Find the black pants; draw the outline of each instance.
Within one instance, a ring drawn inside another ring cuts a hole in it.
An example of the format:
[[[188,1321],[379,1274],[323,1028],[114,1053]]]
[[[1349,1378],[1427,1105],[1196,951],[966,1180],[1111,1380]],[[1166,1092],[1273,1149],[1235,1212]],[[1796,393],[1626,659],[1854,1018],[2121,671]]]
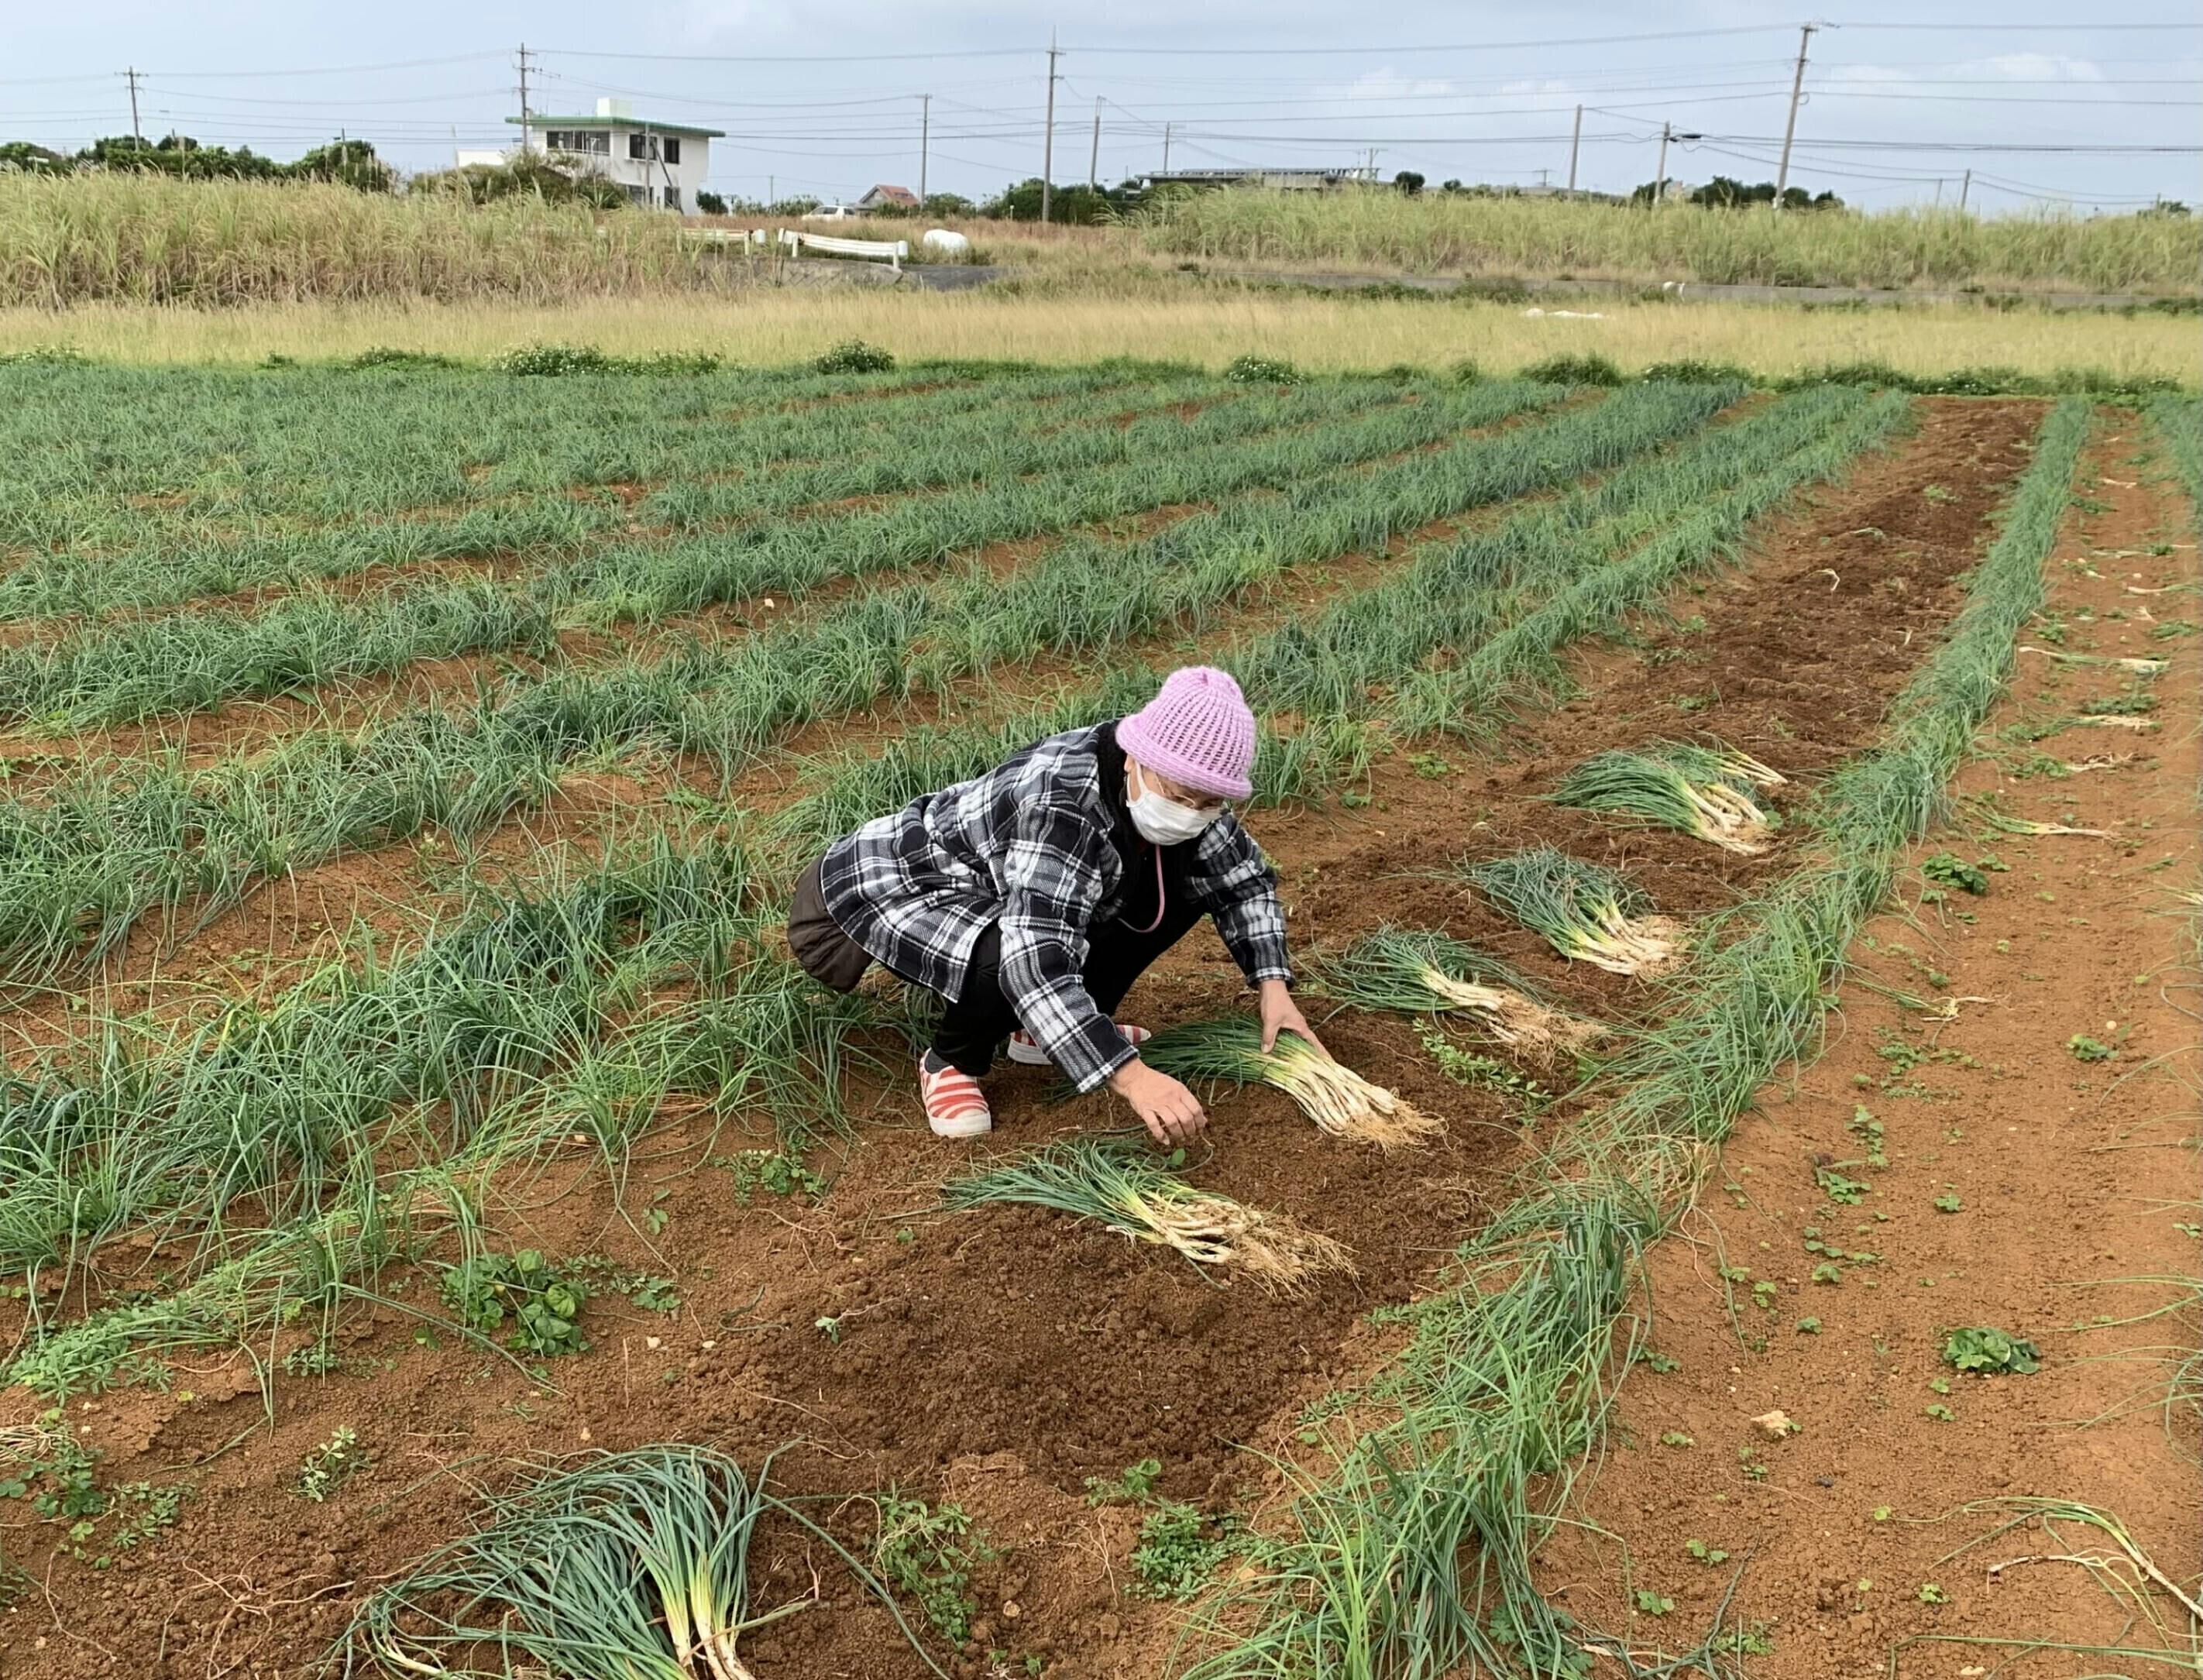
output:
[[[974,1078],[989,1072],[997,1047],[1020,1023],[1015,1009],[1001,986],[1001,940],[998,924],[989,924],[975,946],[961,999],[948,1003],[932,1039],[931,1052]],[[1203,913],[1175,898],[1170,900],[1159,926],[1150,932],[1139,932],[1119,920],[1089,926],[1089,953],[1081,974],[1087,990],[1103,1013],[1112,1015],[1136,980],[1197,922]]]

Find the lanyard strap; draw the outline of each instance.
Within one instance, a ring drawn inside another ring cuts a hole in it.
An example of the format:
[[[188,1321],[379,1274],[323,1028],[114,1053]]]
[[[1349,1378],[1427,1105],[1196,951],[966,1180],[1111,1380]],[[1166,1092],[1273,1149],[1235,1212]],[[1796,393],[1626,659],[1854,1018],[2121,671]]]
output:
[[[1158,904],[1154,919],[1143,927],[1135,928],[1133,931],[1143,934],[1151,933],[1159,928],[1165,910],[1164,873],[1160,847],[1147,843],[1155,858]]]

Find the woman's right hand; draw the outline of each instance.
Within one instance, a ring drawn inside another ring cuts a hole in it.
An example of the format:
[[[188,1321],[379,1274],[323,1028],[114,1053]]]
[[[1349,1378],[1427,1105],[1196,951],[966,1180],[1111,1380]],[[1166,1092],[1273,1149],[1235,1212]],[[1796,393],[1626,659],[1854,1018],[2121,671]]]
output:
[[[1119,1066],[1109,1077],[1108,1085],[1129,1103],[1156,1142],[1167,1147],[1180,1147],[1190,1141],[1205,1126],[1208,1120],[1200,1103],[1186,1085],[1135,1058]]]

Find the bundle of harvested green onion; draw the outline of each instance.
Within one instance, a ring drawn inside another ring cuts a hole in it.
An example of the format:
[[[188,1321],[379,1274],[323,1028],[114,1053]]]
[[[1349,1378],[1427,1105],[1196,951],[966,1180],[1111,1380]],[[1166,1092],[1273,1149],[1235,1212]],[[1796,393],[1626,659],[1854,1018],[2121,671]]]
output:
[[[1307,1229],[1286,1216],[1266,1213],[1226,1196],[1201,1190],[1178,1176],[1143,1143],[1127,1137],[1070,1138],[944,1185],[943,1205],[958,1211],[998,1201],[1031,1204],[1091,1218],[1135,1241],[1169,1247],[1200,1266],[1234,1266],[1275,1293],[1295,1293],[1318,1272],[1355,1270],[1347,1249],[1327,1236]]]
[[[1365,1079],[1290,1032],[1280,1034],[1271,1053],[1261,1051],[1260,1029],[1249,1018],[1236,1017],[1184,1025],[1161,1032],[1142,1046],[1143,1061],[1180,1078],[1211,1078],[1269,1085],[1287,1093],[1327,1134],[1370,1142],[1385,1150],[1422,1141],[1442,1129],[1442,1122],[1419,1111],[1390,1090]]]
[[[1615,871],[1567,855],[1550,846],[1540,846],[1460,869],[1464,878],[1503,911],[1544,936],[1562,956],[1623,974],[1635,975],[1662,968],[1678,954],[1683,933],[1680,923],[1652,914],[1650,899]]]
[[[1337,954],[1311,962],[1312,990],[1360,1009],[1410,1013],[1470,1013],[1497,1041],[1549,1060],[1582,1049],[1602,1035],[1598,1024],[1569,1017],[1541,1000],[1524,981],[1494,957],[1437,931],[1385,927]]]
[[[494,1653],[501,1676],[541,1671],[580,1680],[752,1680],[735,1651],[740,1636],[812,1603],[806,1596],[763,1613],[753,1611],[747,1573],[753,1529],[766,1512],[788,1516],[842,1558],[884,1602],[887,1592],[824,1529],[765,1490],[769,1457],[753,1484],[734,1461],[706,1447],[667,1444],[606,1454],[499,1500],[488,1526],[441,1547],[362,1604],[343,1638],[341,1671],[349,1676],[371,1663],[388,1671],[428,1676],[475,1676],[479,1657]]]
[[[1670,828],[1736,852],[1751,854],[1764,850],[1768,835],[1780,822],[1752,798],[1748,788],[1780,786],[1784,778],[1761,762],[1722,746],[1710,747],[1690,743],[1658,742],[1639,751],[1613,750],[1597,754],[1573,769],[1552,796],[1557,803],[1633,817]]]

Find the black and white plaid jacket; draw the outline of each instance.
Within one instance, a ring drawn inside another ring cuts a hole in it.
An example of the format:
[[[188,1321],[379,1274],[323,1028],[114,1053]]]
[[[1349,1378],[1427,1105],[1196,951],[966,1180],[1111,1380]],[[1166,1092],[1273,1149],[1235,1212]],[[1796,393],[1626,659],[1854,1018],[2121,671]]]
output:
[[[1039,1046],[1081,1092],[1096,1087],[1135,1052],[1090,998],[1081,981],[1090,924],[1114,917],[1126,897],[1126,868],[1116,839],[1124,762],[1110,722],[1042,740],[985,775],[925,796],[836,841],[823,857],[819,883],[827,911],[847,934],[891,971],[952,999],[960,999],[973,947],[990,923],[1000,923],[1001,988]],[[1227,812],[1190,843],[1178,888],[1191,905],[1213,915],[1223,942],[1251,981],[1291,978],[1274,872],[1236,816]]]

